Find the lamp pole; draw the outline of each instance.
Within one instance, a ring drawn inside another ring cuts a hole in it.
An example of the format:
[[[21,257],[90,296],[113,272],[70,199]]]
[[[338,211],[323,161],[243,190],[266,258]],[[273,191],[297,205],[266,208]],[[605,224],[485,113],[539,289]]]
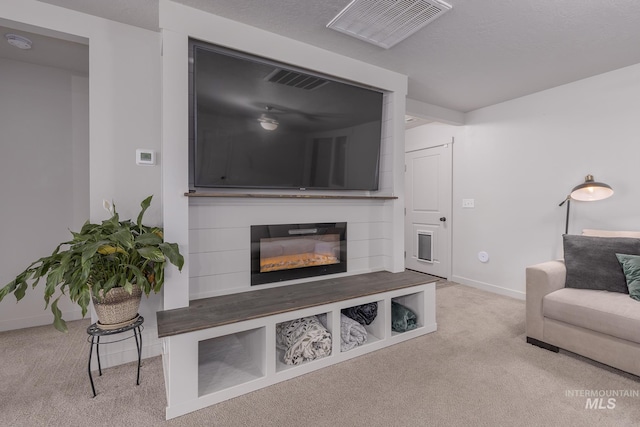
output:
[[[565,200],[562,201],[559,205],[560,207],[567,203],[566,216],[565,233],[563,234],[568,234],[568,230],[569,218],[570,209],[571,195],[568,195]]]

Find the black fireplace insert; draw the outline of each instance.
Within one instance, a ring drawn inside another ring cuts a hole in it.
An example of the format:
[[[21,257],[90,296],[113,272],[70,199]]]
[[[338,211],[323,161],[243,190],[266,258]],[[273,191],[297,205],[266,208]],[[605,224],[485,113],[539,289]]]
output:
[[[293,224],[263,225],[251,226],[251,286],[255,285],[339,273],[347,271],[347,264],[346,221],[337,223],[315,223]]]

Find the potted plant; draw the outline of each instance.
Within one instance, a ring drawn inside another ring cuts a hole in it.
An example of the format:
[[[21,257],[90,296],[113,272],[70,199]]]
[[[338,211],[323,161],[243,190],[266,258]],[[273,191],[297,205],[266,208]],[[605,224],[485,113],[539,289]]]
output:
[[[137,304],[133,304],[133,314],[123,314],[127,318],[119,321],[135,321],[142,291],[148,296],[151,291],[160,292],[164,282],[164,267],[167,260],[181,270],[184,263],[177,244],[163,241],[163,229],[142,225],[142,217],[151,203],[152,195],[141,202],[141,210],[135,223],[130,220],[120,220],[114,204],[105,201],[105,207],[112,216],[100,224],[94,224],[87,221],[79,232],[72,232],[72,240],[59,244],[51,255],[41,258],[30,265],[12,281],[0,289],[0,301],[12,292],[19,302],[23,297],[31,281],[34,288],[46,275],[45,308],[50,304],[54,317],[53,327],[66,333],[67,327],[57,303],[64,294],[81,307],[84,318],[92,298],[101,324],[106,326],[119,322],[111,320],[102,321],[100,310],[128,297],[137,298]],[[59,295],[51,302],[58,290]]]

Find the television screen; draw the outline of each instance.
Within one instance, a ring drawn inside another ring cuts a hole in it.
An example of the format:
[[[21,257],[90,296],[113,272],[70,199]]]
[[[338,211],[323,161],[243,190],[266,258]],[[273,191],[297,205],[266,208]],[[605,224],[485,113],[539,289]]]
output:
[[[190,174],[194,187],[205,187],[358,190],[378,190],[383,95],[382,91],[362,86],[196,41],[191,39],[192,68],[190,87],[192,94]]]

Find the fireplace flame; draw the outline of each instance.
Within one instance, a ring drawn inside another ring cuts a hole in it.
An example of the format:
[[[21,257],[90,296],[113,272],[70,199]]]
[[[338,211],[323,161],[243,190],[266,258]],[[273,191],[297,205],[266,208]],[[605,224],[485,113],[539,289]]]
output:
[[[260,260],[260,272],[266,272],[291,269],[298,268],[315,266],[336,264],[340,262],[337,257],[330,254],[314,253],[300,253],[302,254],[285,255],[266,258]]]

